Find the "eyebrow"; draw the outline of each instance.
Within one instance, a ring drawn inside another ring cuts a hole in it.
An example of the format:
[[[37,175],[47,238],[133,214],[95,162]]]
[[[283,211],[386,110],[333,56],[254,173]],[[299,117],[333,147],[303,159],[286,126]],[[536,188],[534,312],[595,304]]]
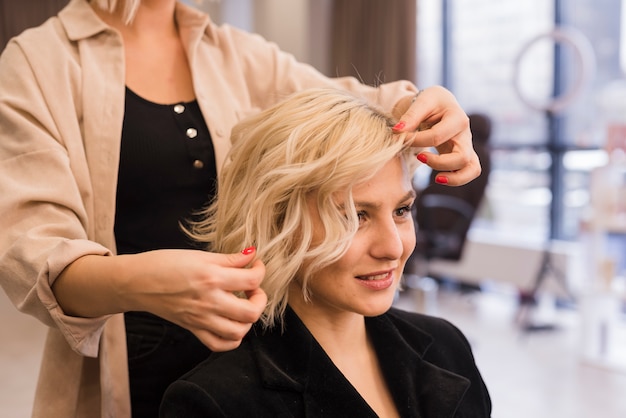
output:
[[[355,207],[366,208],[376,208],[380,206],[380,204],[364,201],[355,201]],[[399,198],[399,202],[403,202],[411,199],[415,199],[416,197],[416,192],[413,190],[411,190],[405,194],[400,200]]]

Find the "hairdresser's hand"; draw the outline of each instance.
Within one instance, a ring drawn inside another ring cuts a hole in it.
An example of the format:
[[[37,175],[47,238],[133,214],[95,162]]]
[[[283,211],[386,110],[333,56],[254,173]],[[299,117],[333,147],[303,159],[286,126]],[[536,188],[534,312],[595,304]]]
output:
[[[253,248],[234,254],[217,254],[196,250],[156,250],[143,253],[113,256],[87,255],[79,258],[65,268],[51,286],[59,306],[65,315],[84,318],[92,318],[129,311],[148,311],[192,331],[206,346],[215,351],[231,350],[237,347],[254,322],[258,320],[268,300],[260,286],[265,274],[265,267],[261,261],[254,261],[255,253]],[[233,292],[244,293],[248,298],[238,298]]]
[[[200,251],[178,250],[160,250],[134,255],[135,261],[144,267],[141,278],[137,278],[136,283],[143,283],[143,292],[132,285],[134,304],[139,304],[143,309],[179,325],[191,331],[208,347],[214,351],[223,351],[237,348],[254,322],[258,320],[268,300],[265,294],[259,287],[265,274],[265,268],[262,262],[258,260],[253,262],[255,252],[251,249],[241,253],[229,254],[217,254]],[[238,297],[232,292],[244,292],[247,298]]]
[[[436,179],[437,183],[456,186],[468,183],[481,173],[481,169],[479,159],[473,148],[472,137],[469,127],[469,119],[451,92],[441,86],[434,86],[422,90],[414,100],[406,99],[409,103],[399,104],[405,111],[394,128],[395,132],[406,132],[412,135],[414,146],[427,148],[417,156],[420,161],[429,165],[432,169],[440,172]],[[428,148],[436,148],[437,153],[429,152]]]

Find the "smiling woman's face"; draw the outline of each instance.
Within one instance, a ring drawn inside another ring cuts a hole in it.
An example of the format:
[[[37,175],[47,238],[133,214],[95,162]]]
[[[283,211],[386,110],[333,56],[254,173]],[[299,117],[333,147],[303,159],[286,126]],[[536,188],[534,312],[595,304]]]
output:
[[[353,197],[359,217],[359,228],[347,252],[336,262],[315,273],[308,282],[312,303],[303,302],[299,281],[292,281],[289,303],[300,316],[307,312],[319,314],[323,311],[329,314],[351,312],[366,316],[375,316],[386,312],[391,306],[406,262],[415,247],[415,231],[410,208],[413,203],[415,196],[403,159],[397,157],[390,161],[370,180],[353,188]],[[317,226],[321,222],[315,206],[312,202],[309,207]]]

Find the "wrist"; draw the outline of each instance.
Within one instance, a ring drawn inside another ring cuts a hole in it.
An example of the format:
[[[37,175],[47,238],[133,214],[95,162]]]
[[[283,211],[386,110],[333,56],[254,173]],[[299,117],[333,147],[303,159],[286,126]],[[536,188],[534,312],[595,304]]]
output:
[[[60,306],[67,315],[79,317],[96,317],[124,312],[127,305],[128,293],[123,283],[129,282],[127,276],[128,272],[119,256],[87,255],[76,260],[65,268],[52,285],[52,290]]]

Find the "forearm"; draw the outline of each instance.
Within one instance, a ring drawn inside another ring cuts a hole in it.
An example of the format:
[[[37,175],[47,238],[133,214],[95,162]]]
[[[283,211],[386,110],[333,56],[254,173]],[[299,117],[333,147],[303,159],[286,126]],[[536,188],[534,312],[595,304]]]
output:
[[[206,345],[214,351],[230,350],[238,346],[252,324],[258,320],[267,302],[265,294],[259,287],[265,273],[264,265],[258,260],[254,261],[255,251],[250,251],[233,254],[217,254],[196,250],[155,250],[137,254],[116,256],[87,255],[77,259],[60,273],[52,286],[56,300],[66,315],[86,318],[131,311],[142,311],[149,312],[175,323],[191,331]],[[244,291],[248,297],[240,298],[235,295]]]
[[[65,314],[70,316],[90,318],[123,312],[132,308],[127,301],[128,293],[124,291],[129,274],[132,274],[132,265],[127,262],[129,256],[112,256],[86,255],[76,260],[65,268],[52,285],[52,289],[58,302]]]

